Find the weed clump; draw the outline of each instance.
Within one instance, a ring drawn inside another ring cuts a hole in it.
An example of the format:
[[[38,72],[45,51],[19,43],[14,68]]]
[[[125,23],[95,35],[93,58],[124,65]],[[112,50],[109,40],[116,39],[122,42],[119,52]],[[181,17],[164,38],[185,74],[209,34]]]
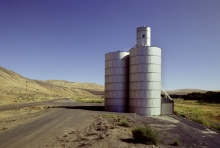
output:
[[[110,114],[107,113],[103,114],[104,119],[105,118],[108,118],[114,122],[116,126],[117,125],[127,127],[132,126],[129,122],[129,120],[126,115],[122,115]]]
[[[2,130],[7,130],[8,128],[7,127],[3,127]]]
[[[119,123],[120,127],[121,126],[129,127],[129,122],[125,119],[121,119]]]
[[[147,144],[154,144],[156,147],[159,143],[159,138],[157,133],[150,128],[148,127],[142,126],[138,126],[136,127],[132,130],[132,132],[133,138],[138,142],[144,143]]]
[[[112,118],[113,116],[113,115],[108,113],[104,113],[103,116],[105,118]]]

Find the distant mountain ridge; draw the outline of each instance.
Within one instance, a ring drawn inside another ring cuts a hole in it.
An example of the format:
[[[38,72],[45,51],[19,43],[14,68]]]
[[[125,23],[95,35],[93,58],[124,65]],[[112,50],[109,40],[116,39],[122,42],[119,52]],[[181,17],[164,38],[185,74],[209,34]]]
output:
[[[193,89],[179,89],[175,90],[168,91],[166,92],[170,95],[175,95],[173,94],[180,95],[185,95],[189,93],[196,92],[204,93],[208,91],[207,90]]]

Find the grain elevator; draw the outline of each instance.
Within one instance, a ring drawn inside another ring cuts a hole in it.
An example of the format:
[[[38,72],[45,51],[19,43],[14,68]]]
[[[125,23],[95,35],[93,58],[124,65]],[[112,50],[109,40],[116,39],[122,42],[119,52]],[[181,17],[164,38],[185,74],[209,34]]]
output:
[[[166,104],[162,105],[161,98],[161,49],[158,47],[151,46],[151,28],[143,26],[137,28],[136,41],[136,45],[127,52],[122,51],[112,52],[105,54],[105,111],[122,112],[126,112],[137,113],[137,114],[150,116],[155,115],[160,115],[164,113],[160,112],[165,110],[167,114],[172,114],[173,110],[173,103],[167,106]],[[164,108],[161,110],[161,106]]]

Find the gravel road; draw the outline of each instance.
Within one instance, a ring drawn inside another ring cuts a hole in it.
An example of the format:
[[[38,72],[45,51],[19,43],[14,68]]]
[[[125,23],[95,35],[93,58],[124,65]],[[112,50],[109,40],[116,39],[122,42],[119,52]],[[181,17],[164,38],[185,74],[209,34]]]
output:
[[[0,147],[3,148],[29,148],[27,147],[33,148],[44,147],[48,145],[49,144],[54,143],[54,139],[56,139],[58,135],[60,135],[64,134],[64,135],[72,130],[74,130],[73,127],[76,128],[81,128],[87,125],[87,120],[92,119],[91,112],[82,110],[83,109],[73,109],[67,108],[71,106],[72,107],[79,108],[84,104],[80,103],[71,103],[67,101],[68,102],[50,102],[53,104],[60,105],[61,107],[55,108],[52,109],[33,122],[21,125],[13,129],[9,130],[5,132],[0,135]],[[36,103],[36,105],[43,105],[43,102],[41,103]],[[84,114],[85,114],[89,117],[84,118]],[[47,106],[49,104],[48,102],[44,102]],[[27,107],[29,105],[22,105],[23,107]],[[8,109],[12,109],[14,107],[7,107]],[[35,105],[33,104],[35,103],[28,104],[32,106]],[[93,105],[101,105],[99,104],[90,104]],[[64,104],[65,107],[62,107]],[[85,104],[83,105],[87,105],[89,104]]]
[[[39,102],[26,103],[22,104],[12,105],[6,105],[0,106],[0,111],[12,110],[24,108],[26,107],[39,106],[44,105],[42,106],[49,105],[63,105],[58,102],[60,101],[69,102],[70,100],[66,98],[61,98],[63,99],[57,99],[45,101]]]

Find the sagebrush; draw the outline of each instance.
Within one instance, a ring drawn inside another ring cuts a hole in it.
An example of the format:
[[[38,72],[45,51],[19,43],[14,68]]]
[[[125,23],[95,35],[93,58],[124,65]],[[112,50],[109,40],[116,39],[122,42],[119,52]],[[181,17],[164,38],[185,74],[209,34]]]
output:
[[[159,143],[159,139],[158,135],[155,131],[148,127],[142,126],[139,126],[135,127],[132,131],[133,138],[138,142],[148,144],[154,144],[156,147]]]

